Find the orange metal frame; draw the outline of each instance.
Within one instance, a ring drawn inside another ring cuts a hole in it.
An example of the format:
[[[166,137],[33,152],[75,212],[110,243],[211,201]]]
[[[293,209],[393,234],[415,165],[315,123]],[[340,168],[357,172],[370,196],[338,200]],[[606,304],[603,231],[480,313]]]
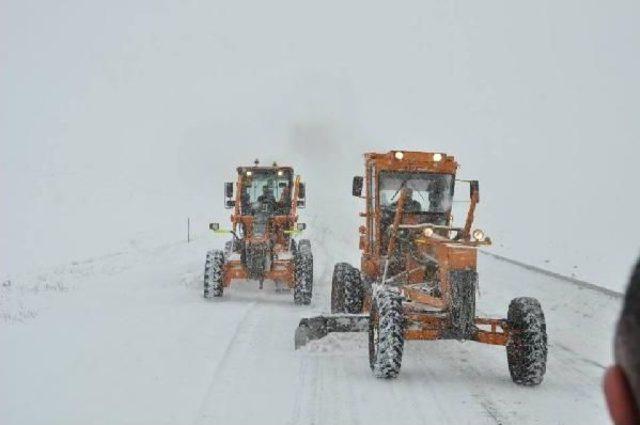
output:
[[[476,206],[479,200],[478,192],[471,194],[471,201],[464,228],[458,232],[458,239],[452,241],[447,230],[435,230],[433,235],[421,238],[420,251],[436,260],[438,264],[438,277],[442,296],[432,296],[416,285],[422,278],[416,273],[407,272],[407,283],[399,286],[408,302],[404,302],[405,324],[405,338],[412,340],[435,340],[444,338],[451,319],[448,313],[451,302],[451,293],[449,275],[450,270],[477,270],[477,246],[490,243],[475,242],[470,240],[470,233]],[[434,153],[403,151],[402,160],[396,157],[395,150],[384,154],[374,153],[365,154],[365,188],[366,211],[359,215],[366,219],[366,224],[360,227],[361,270],[368,281],[375,281],[381,278],[384,263],[382,229],[378,183],[382,171],[415,172],[425,172],[451,175],[455,180],[458,164],[452,156],[442,154],[439,161],[434,161]],[[505,320],[475,317],[475,324],[477,329],[469,339],[486,344],[505,345],[509,337],[509,331]],[[404,193],[399,199],[387,251],[387,257],[395,250],[395,236],[400,225],[404,201]],[[420,265],[412,259],[407,259],[406,270],[420,269]],[[371,300],[370,293],[365,302],[365,311],[370,311]],[[452,225],[450,209],[447,213],[447,227]],[[411,217],[406,215],[405,220],[411,222]]]
[[[292,187],[291,206],[288,215],[271,216],[267,232],[260,237],[253,234],[253,216],[243,214],[241,199],[246,170],[256,171],[265,170],[272,171],[285,170],[294,175],[292,167],[259,167],[239,167],[236,185],[236,195],[234,211],[230,218],[235,233],[241,225],[247,242],[260,242],[272,239],[275,243],[273,251],[274,255],[270,270],[265,273],[265,278],[282,283],[291,288],[295,283],[294,261],[289,248],[291,241],[291,236],[284,232],[295,228],[298,219],[297,207],[300,196],[300,189],[301,179],[299,175],[294,177]],[[229,287],[234,279],[248,279],[248,273],[240,258],[226,261],[224,268],[223,283],[225,287]],[[287,258],[279,259],[280,254]]]

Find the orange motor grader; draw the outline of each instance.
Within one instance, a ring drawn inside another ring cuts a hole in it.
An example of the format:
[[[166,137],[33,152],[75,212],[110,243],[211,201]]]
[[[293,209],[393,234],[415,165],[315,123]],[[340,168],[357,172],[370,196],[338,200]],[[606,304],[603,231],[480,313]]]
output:
[[[209,227],[216,233],[232,234],[232,239],[226,242],[224,250],[212,250],[207,252],[204,275],[204,298],[222,297],[225,288],[230,286],[233,280],[256,280],[262,290],[264,280],[268,279],[274,281],[277,287],[284,286],[293,289],[294,303],[299,304],[310,304],[312,296],[313,276],[313,258],[310,241],[305,238],[297,242],[293,237],[303,231],[307,226],[303,223],[298,223],[298,208],[305,208],[305,184],[301,182],[300,176],[295,176],[293,168],[279,166],[275,163],[271,166],[260,166],[257,160],[253,166],[237,167],[237,181],[225,183],[225,207],[234,211],[231,216],[232,230],[221,230],[219,223],[210,223]]]
[[[365,177],[353,177],[353,195],[365,200],[365,211],[359,215],[366,221],[360,228],[361,263],[359,270],[347,263],[336,263],[332,279],[331,308],[333,314],[302,319],[295,334],[296,348],[333,332],[369,332],[369,364],[375,376],[381,378],[395,378],[400,371],[405,340],[434,340],[445,339],[470,340],[486,344],[506,346],[508,365],[512,379],[516,384],[533,385],[540,384],[546,371],[547,341],[545,318],[539,302],[532,298],[516,298],[511,301],[506,318],[476,317],[477,261],[477,248],[492,243],[481,229],[472,230],[475,211],[480,198],[478,182],[456,180],[458,165],[453,156],[440,153],[392,151],[387,153],[365,153]],[[470,203],[464,224],[459,227],[454,226],[451,212],[456,182],[470,184]]]

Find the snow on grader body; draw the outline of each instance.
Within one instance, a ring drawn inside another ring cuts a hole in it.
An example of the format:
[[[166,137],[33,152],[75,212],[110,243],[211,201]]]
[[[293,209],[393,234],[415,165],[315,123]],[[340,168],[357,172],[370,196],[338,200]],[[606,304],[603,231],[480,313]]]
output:
[[[212,223],[208,226],[216,233],[230,233],[233,238],[225,243],[225,250],[212,250],[207,253],[204,278],[204,298],[222,297],[225,288],[230,286],[234,280],[253,280],[258,281],[261,290],[265,279],[273,280],[278,288],[280,284],[293,289],[294,303],[303,305],[310,304],[312,296],[313,274],[313,258],[310,241],[305,239],[296,242],[292,237],[302,232],[307,226],[303,223],[298,223],[297,209],[305,207],[305,186],[291,167],[282,167],[275,164],[269,167],[259,166],[257,159],[253,167],[237,167],[238,176],[236,183],[225,183],[225,208],[234,210],[231,216],[232,230],[221,230],[219,223]]]
[[[383,154],[365,153],[365,177],[353,177],[353,195],[366,201],[366,211],[360,214],[366,224],[360,227],[359,247],[362,252],[360,270],[346,263],[335,264],[332,282],[331,301],[332,315],[303,318],[296,331],[295,342],[297,348],[312,340],[321,338],[332,332],[369,332],[369,364],[375,376],[381,378],[394,378],[399,374],[405,340],[436,340],[443,339],[470,340],[486,344],[506,346],[508,365],[513,381],[524,386],[541,384],[546,369],[547,341],[545,318],[539,302],[532,298],[516,298],[511,301],[506,318],[476,317],[477,261],[477,247],[491,244],[490,240],[480,229],[471,231],[476,207],[479,201],[479,185],[477,181],[458,181],[470,184],[470,205],[463,227],[454,227],[451,212],[458,165],[453,156],[438,153],[391,151]]]

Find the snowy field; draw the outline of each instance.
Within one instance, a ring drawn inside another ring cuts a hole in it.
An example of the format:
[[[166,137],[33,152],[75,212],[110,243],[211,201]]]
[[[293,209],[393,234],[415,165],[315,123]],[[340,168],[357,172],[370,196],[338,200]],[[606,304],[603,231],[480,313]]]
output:
[[[542,386],[525,389],[511,384],[504,349],[467,342],[407,342],[401,377],[391,381],[376,380],[369,371],[365,334],[333,335],[295,352],[293,345],[294,331],[301,317],[329,311],[329,266],[339,254],[331,254],[325,241],[332,239],[325,230],[323,238],[313,238],[316,261],[316,288],[312,307],[293,306],[291,293],[276,293],[270,284],[261,292],[255,283],[234,285],[220,301],[202,299],[202,274],[204,254],[215,242],[213,236],[200,237],[190,244],[179,242],[154,247],[133,248],[120,253],[13,277],[0,286],[0,422],[5,425],[58,424],[406,424],[602,424],[608,421],[599,384],[604,369],[611,361],[610,344],[619,298],[519,267],[482,254],[479,311],[492,315],[504,315],[510,299],[523,294],[538,297],[545,309],[550,340],[548,371]]]

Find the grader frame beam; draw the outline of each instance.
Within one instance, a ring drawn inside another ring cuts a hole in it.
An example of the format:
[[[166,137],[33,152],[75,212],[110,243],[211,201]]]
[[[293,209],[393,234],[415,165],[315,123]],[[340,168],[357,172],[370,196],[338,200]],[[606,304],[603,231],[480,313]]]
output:
[[[302,347],[311,341],[321,339],[332,333],[368,332],[370,324],[369,314],[330,314],[301,319],[294,337],[295,349]],[[444,322],[443,318],[428,314],[404,311],[407,325],[404,334],[406,340],[430,340],[455,339],[447,336],[443,329]],[[484,344],[505,346],[511,333],[503,319],[491,318],[476,318],[475,322],[477,326],[489,325],[491,330],[484,330],[478,327],[469,340]]]

